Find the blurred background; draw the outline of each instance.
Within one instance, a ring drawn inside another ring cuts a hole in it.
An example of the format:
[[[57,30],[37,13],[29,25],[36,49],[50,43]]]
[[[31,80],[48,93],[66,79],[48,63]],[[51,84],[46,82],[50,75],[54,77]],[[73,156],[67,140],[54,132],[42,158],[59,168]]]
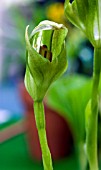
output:
[[[22,0],[1,0],[0,11],[0,169],[3,170],[33,170],[31,169],[39,170],[43,169],[42,165],[40,148],[33,110],[33,102],[25,89],[23,81],[24,81],[24,77],[26,64],[26,60],[25,53],[26,53],[24,35],[26,26],[30,24],[30,31],[41,21],[46,19],[61,23],[68,27],[69,32],[66,41],[67,58],[68,62],[68,68],[65,74],[51,86],[44,100],[46,115],[46,127],[49,146],[52,154],[53,160],[54,170],[66,169],[77,170],[86,170],[89,168],[85,151],[85,108],[90,98],[91,93],[93,58],[93,47],[82,33],[76,28],[68,22],[64,15],[64,0]],[[101,107],[99,107],[99,112],[98,143],[98,152],[100,163],[101,161],[101,112]]]

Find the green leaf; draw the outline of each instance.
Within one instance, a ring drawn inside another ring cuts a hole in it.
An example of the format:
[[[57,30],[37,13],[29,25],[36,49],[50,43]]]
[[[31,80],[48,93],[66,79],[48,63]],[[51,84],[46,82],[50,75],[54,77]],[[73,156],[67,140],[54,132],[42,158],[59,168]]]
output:
[[[71,127],[77,141],[83,141],[85,137],[85,108],[87,104],[91,94],[91,79],[89,79],[85,77],[77,75],[74,75],[70,76],[66,76],[58,80],[53,84],[48,93],[47,96],[49,106],[56,110],[58,112],[70,123],[70,127]]]

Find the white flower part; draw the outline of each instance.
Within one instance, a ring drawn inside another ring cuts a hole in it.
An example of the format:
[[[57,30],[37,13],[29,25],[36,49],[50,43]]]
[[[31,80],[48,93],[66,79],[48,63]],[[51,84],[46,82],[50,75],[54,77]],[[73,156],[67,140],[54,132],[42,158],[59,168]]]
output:
[[[97,40],[101,40],[101,0],[98,0],[98,13],[96,13],[94,23],[94,39]]]
[[[43,20],[45,21],[40,22],[38,26],[36,27],[35,27],[30,36],[31,37],[38,32],[42,31],[43,30],[50,30],[54,29],[52,30],[64,28],[66,27],[62,24],[58,24],[52,21],[47,20]]]
[[[47,25],[48,27],[52,27],[54,30],[54,28],[57,29],[64,28],[64,25],[63,24],[59,24],[52,21],[46,20],[43,21],[39,23],[41,24],[38,25]]]
[[[33,48],[39,53],[40,46],[42,45],[41,42],[42,35],[42,31],[40,31],[37,38],[37,43],[35,38],[34,40],[33,38]]]
[[[97,14],[96,14],[94,22],[94,38],[95,40],[99,40],[99,32],[98,21]]]
[[[98,13],[99,16],[99,30],[100,42],[101,40],[101,0],[98,0],[98,6],[99,10],[98,8],[99,14]]]

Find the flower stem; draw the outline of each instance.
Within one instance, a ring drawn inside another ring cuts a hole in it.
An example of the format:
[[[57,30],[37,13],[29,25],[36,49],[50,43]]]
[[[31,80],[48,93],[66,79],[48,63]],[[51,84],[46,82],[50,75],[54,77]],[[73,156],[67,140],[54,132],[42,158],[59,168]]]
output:
[[[38,132],[40,143],[41,148],[42,152],[42,156],[43,162],[44,170],[53,170],[52,164],[52,160],[50,151],[48,146],[46,134],[45,123],[45,119],[44,108],[43,103],[42,101],[36,102],[38,101],[34,102],[34,111],[36,122],[36,124]]]
[[[82,142],[80,142],[78,146],[79,152],[78,157],[79,155],[79,158],[80,170],[86,170],[87,164],[87,158],[84,148],[84,143]]]
[[[101,56],[101,49],[96,49],[95,47],[94,52],[94,62],[93,79],[92,93],[91,100],[91,113],[88,126],[87,129],[86,143],[87,149],[87,153],[90,169],[91,170],[98,170],[98,164],[97,147],[97,136],[98,120],[98,91],[100,76],[100,72]]]

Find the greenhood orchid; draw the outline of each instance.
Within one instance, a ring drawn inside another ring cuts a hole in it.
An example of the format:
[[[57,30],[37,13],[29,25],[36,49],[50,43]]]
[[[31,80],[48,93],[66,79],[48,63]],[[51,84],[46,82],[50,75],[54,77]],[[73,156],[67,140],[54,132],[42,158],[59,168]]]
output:
[[[28,25],[26,28],[25,36],[27,53],[26,57],[27,63],[25,78],[25,85],[29,93],[35,102],[36,101],[42,101],[48,88],[53,81],[55,80],[66,70],[67,66],[67,62],[65,44],[65,40],[67,33],[68,32],[66,27],[61,24],[58,24],[54,22],[45,20],[47,21],[42,21],[38,26],[34,28],[30,36],[28,34]]]
[[[75,0],[71,3],[70,4],[70,0],[66,0],[65,3],[65,12],[66,16],[72,23],[83,31],[94,47],[99,48],[101,48],[101,0]]]
[[[28,34],[28,26],[27,26],[25,34],[26,46],[27,51],[26,54],[26,66],[25,81],[25,85],[27,90],[31,96],[34,101],[34,111],[36,123],[37,128],[39,137],[42,154],[42,155],[44,170],[53,170],[51,154],[48,145],[46,132],[45,121],[45,116],[43,103],[43,99],[49,87],[54,80],[55,80],[66,70],[67,66],[67,62],[65,44],[65,40],[67,33],[67,28],[62,25],[63,24],[58,24],[54,22],[48,21],[43,21],[35,28],[34,28],[30,36]]]
[[[94,55],[93,74],[92,91],[91,98],[88,104],[87,104],[85,121],[86,123],[86,151],[89,164],[90,170],[97,170],[99,169],[98,164],[97,140],[98,116],[98,110],[99,104],[98,99],[98,95],[101,70],[101,0],[73,0],[72,4],[71,2],[70,4],[70,0],[66,0],[65,3],[65,13],[67,17],[71,22],[73,24],[82,30],[85,34],[92,44],[94,48]]]

